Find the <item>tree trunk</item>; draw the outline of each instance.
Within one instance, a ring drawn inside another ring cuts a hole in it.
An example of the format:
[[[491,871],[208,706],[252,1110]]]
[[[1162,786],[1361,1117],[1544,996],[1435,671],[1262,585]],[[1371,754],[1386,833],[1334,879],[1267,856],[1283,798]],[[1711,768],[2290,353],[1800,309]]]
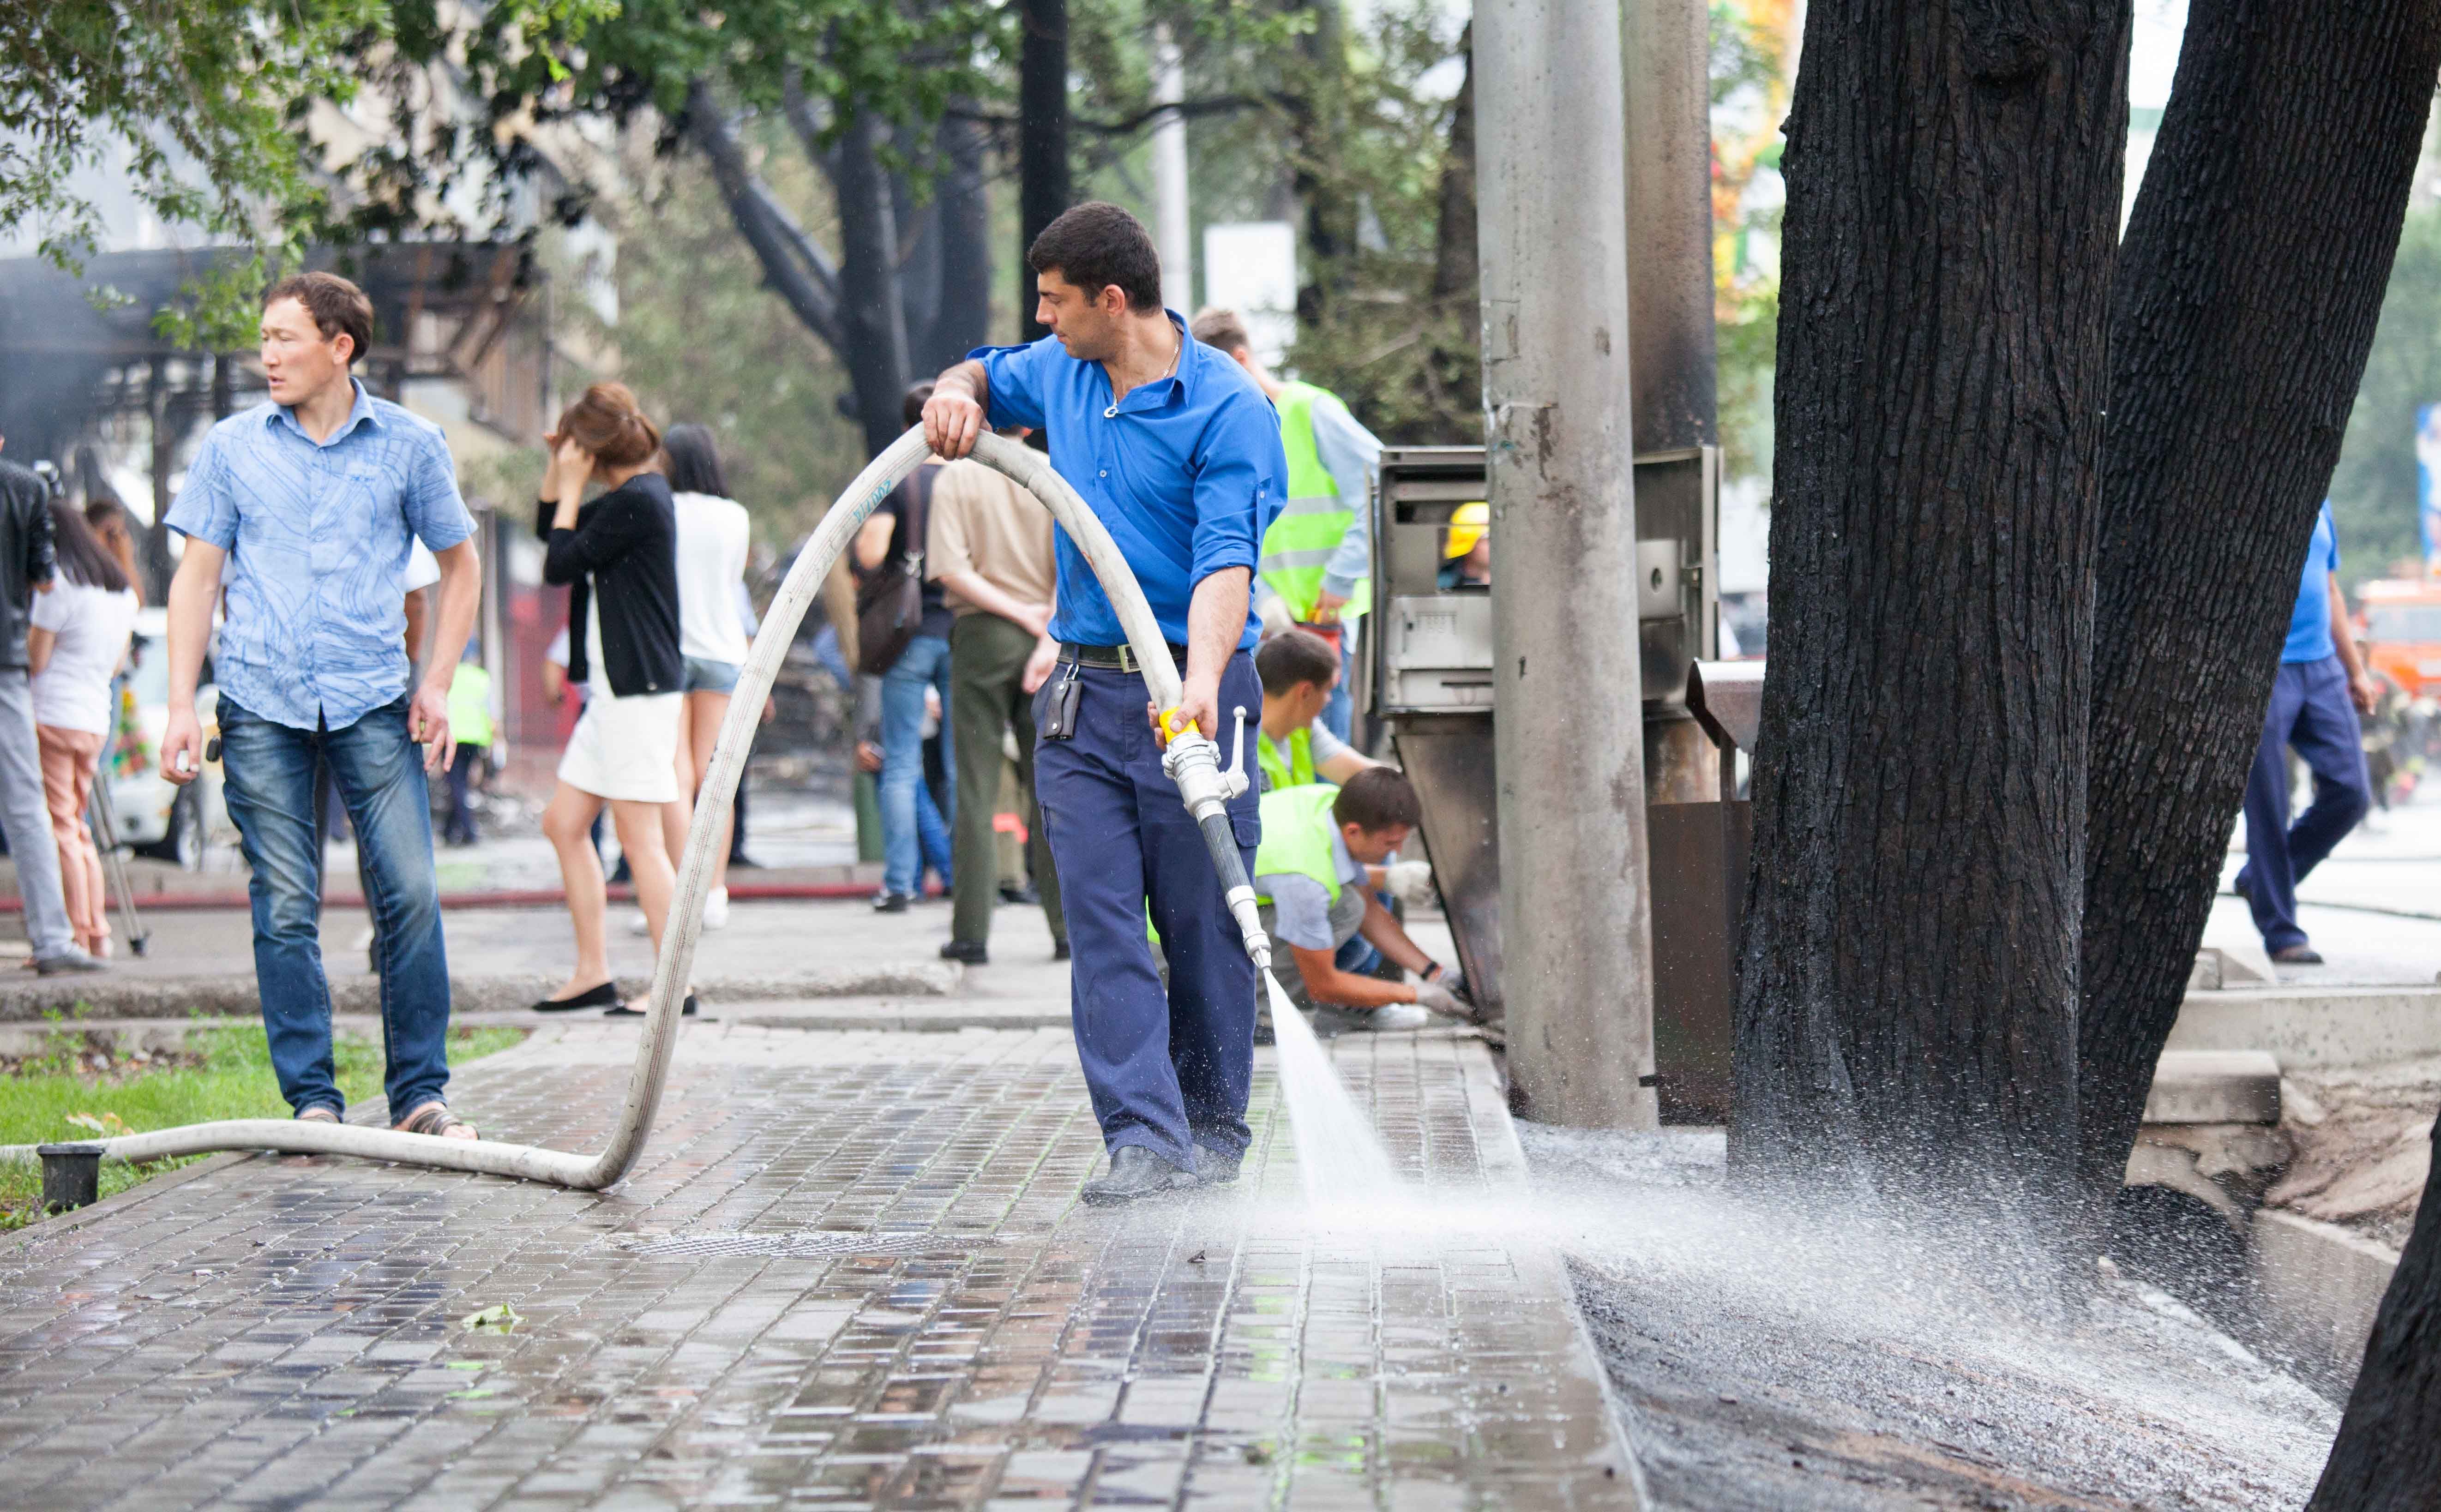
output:
[[[1047,331],[1035,317],[1037,301],[1035,274],[1024,262],[1024,254],[1040,232],[1071,205],[1072,187],[1069,147],[1068,53],[1066,0],[1019,0],[1019,24],[1022,31],[1020,59],[1020,305],[1022,340],[1031,342]]]
[[[1293,189],[1305,209],[1304,264],[1307,277],[1297,293],[1297,317],[1308,328],[1324,320],[1326,306],[1347,281],[1347,261],[1356,250],[1356,203],[1338,166],[1341,145],[1347,136],[1346,96],[1347,47],[1339,0],[1296,0],[1293,8],[1311,12],[1315,24],[1299,39],[1305,78],[1289,109],[1298,147],[1292,176]]]
[[[2335,464],[2379,315],[2441,53],[2441,2],[2376,0],[2334,9],[2302,0],[2195,0],[2172,91],[2125,239],[2112,311],[2111,385],[2097,592],[2079,1056],[2084,1184],[2097,1209],[2119,1189],[2161,1052],[2179,1011],[2254,750],[2313,520]]]
[[[989,246],[987,141],[981,122],[954,116],[942,121],[937,138],[941,158],[934,210],[939,242],[940,296],[921,370],[939,371],[990,339],[990,303],[993,268]]]
[[[2108,0],[1816,0],[1790,119],[1777,419],[1773,650],[1757,759],[1754,855],[1742,951],[1732,1155],[1742,1176],[1772,1181],[1831,1175],[1919,1201],[1940,1193],[1972,1209],[2067,1201],[2076,1155],[2075,1028],[2094,543],[2108,311],[2124,155],[2127,14]]]
[[[903,433],[902,398],[911,382],[911,359],[899,287],[898,248],[892,187],[877,154],[887,129],[876,114],[861,110],[851,121],[827,160],[840,209],[841,315],[849,341],[840,353],[849,370],[859,423],[870,454],[877,455]]]
[[[2408,1244],[2381,1304],[2334,1447],[2307,1512],[2431,1512],[2441,1507],[2441,1128],[2435,1128],[2435,1155]]]
[[[1431,292],[1435,301],[1459,301],[1471,306],[1477,301],[1479,285],[1476,203],[1473,27],[1468,25],[1457,46],[1465,63],[1461,85],[1453,104],[1438,195],[1435,262]]]

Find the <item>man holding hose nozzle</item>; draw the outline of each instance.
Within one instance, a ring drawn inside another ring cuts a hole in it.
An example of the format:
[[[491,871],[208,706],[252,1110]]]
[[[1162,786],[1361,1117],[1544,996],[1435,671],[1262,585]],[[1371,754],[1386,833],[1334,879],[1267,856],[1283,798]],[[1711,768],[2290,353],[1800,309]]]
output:
[[[1199,826],[1163,768],[1158,719],[1116,614],[1082,553],[1063,531],[1057,546],[1057,665],[1035,697],[1037,790],[1073,944],[1072,1013],[1079,1057],[1112,1161],[1107,1174],[1083,1188],[1086,1201],[1106,1206],[1235,1178],[1245,1148],[1257,982]],[[1109,530],[1137,580],[1184,675],[1179,718],[1222,743],[1259,719],[1262,696],[1250,654],[1258,635],[1248,599],[1260,539],[1277,512],[1288,476],[1276,413],[1254,383],[1224,355],[1189,338],[1183,319],[1159,304],[1159,260],[1147,231],[1123,209],[1093,202],[1055,219],[1028,249],[1048,336],[1029,346],[983,349],[941,375],[922,416],[928,442],[944,458],[965,457],[985,426],[1026,425],[1048,432],[1051,461]],[[1260,828],[1252,787],[1229,803],[1230,825],[1250,875]],[[1147,916],[1160,932],[1171,974],[1166,990],[1145,934]]]

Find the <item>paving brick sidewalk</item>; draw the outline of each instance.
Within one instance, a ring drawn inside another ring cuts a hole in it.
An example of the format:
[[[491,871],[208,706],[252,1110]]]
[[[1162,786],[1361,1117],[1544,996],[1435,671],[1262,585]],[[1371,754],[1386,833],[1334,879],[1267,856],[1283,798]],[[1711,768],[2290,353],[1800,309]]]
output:
[[[1531,1241],[1314,1232],[1304,1215],[1293,1148],[1260,1066],[1248,1179],[1225,1194],[1111,1215],[1074,1203],[1100,1148],[1064,1032],[819,1033],[735,1024],[690,1030],[642,1168],[609,1196],[333,1160],[245,1158],[66,1230],[51,1224],[0,1244],[0,1484],[18,1506],[1062,1505],[1633,1508],[1632,1481],[1556,1256]],[[1408,1172],[1464,1194],[1516,1189],[1525,1169],[1481,1045],[1456,1036],[1348,1036],[1337,1053]],[[633,1031],[602,1024],[482,1062],[459,1077],[452,1098],[498,1136],[588,1148],[624,1088]],[[503,1302],[524,1318],[511,1334],[467,1332],[460,1319]]]

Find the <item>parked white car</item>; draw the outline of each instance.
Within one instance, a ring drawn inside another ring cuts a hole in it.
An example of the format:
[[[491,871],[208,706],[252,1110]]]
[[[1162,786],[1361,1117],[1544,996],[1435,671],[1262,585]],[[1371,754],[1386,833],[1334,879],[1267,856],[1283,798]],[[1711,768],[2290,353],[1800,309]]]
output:
[[[108,791],[120,842],[144,855],[173,861],[188,871],[200,870],[209,841],[225,832],[232,832],[223,801],[223,770],[218,760],[207,761],[199,779],[182,788],[168,782],[160,772],[158,753],[167,720],[166,609],[149,606],[138,612],[126,676],[120,685],[118,734],[109,756]],[[208,749],[216,731],[216,695],[208,658],[195,700]]]

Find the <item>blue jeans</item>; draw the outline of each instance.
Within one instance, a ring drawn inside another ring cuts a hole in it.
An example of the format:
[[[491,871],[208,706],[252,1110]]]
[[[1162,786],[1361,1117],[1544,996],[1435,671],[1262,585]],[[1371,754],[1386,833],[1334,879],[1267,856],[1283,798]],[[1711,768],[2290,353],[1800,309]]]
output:
[[[307,731],[259,717],[224,694],[218,704],[227,812],[239,829],[250,876],[255,961],[271,1059],[283,1097],[297,1112],[318,1105],[345,1114],[333,1063],[330,994],[317,941],[321,871],[313,820],[316,762],[326,762],[355,833],[379,952],[387,1092],[393,1120],[441,1096],[448,1079],[445,1051],[450,998],[422,750],[408,740],[405,696],[341,729]]]
[[[1199,1147],[1235,1158],[1244,1150],[1258,982],[1224,900],[1204,837],[1161,766],[1161,751],[1146,716],[1147,690],[1140,675],[1084,668],[1075,737],[1036,743],[1037,800],[1060,886],[1063,915],[1074,952],[1072,1017],[1080,1064],[1107,1148],[1142,1144],[1180,1168],[1194,1170]],[[1225,667],[1218,698],[1226,740],[1230,708],[1259,709],[1261,693],[1249,654],[1239,653]],[[1251,789],[1230,803],[1231,825],[1249,875],[1260,830],[1256,795]],[[1165,989],[1145,933],[1148,917],[1159,932],[1170,973]],[[1033,707],[1039,735],[1046,698],[1067,670],[1063,666],[1037,693]]]
[[[2362,818],[2371,805],[2371,790],[2361,747],[2360,728],[2341,661],[2335,655],[2318,661],[2282,663],[2268,706],[2264,734],[2249,777],[2245,799],[2248,859],[2236,878],[2269,952],[2306,944],[2308,935],[2296,924],[2296,886]],[[2312,771],[2314,801],[2292,827],[2288,820],[2289,776],[2283,751],[2292,746]]]
[[[916,636],[881,680],[881,707],[883,765],[877,785],[884,844],[884,890],[890,893],[918,893],[923,866],[929,859],[948,889],[951,874],[948,826],[925,786],[922,727],[925,713],[924,690],[929,686],[937,690],[943,713],[943,729],[949,729],[949,645],[945,637]]]

